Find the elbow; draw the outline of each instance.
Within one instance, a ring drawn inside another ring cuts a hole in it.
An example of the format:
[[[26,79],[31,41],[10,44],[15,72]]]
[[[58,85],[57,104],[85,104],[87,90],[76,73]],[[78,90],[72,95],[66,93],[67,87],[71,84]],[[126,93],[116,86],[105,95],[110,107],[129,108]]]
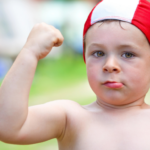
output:
[[[4,142],[5,143],[11,144],[15,144],[17,139],[17,135],[12,133],[10,133],[3,131],[5,132],[0,132],[0,141]]]

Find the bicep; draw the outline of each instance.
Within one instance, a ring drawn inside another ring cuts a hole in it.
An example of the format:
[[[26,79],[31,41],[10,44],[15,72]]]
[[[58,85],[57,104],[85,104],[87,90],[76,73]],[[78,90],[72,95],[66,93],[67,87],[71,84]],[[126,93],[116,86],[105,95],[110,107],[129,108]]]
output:
[[[65,129],[66,123],[66,114],[64,108],[56,101],[45,104],[31,107],[29,109],[27,118],[17,136],[16,140],[17,141],[13,143],[20,144],[30,144],[42,142],[53,138],[57,138],[61,137],[62,134]]]

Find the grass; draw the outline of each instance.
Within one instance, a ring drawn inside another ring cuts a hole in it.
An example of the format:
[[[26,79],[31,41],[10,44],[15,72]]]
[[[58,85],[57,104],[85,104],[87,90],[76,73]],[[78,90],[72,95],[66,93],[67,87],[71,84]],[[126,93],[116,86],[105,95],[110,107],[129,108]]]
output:
[[[36,94],[41,93],[39,94],[44,94],[49,92],[49,90],[56,91],[54,90],[59,89],[65,86],[68,86],[80,81],[81,81],[86,78],[86,68],[81,55],[75,55],[77,56],[72,58],[72,56],[67,56],[63,57],[58,60],[46,59],[40,61],[37,68],[33,82],[31,89],[30,96],[34,96]]]
[[[1,142],[0,143],[0,150],[44,150],[48,149],[52,150],[50,149],[54,150],[58,150],[57,142],[58,141],[54,139],[52,140],[51,140],[41,143],[30,145],[18,145],[8,144]]]

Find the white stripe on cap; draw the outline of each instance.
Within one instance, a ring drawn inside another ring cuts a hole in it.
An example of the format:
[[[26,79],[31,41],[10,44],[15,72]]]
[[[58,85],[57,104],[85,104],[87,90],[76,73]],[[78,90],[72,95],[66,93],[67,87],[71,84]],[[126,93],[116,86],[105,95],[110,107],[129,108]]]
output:
[[[114,19],[126,21],[131,23],[134,16],[134,14],[139,3],[139,0],[122,0],[124,1],[120,0],[103,0],[102,2],[97,5],[93,12],[91,19],[91,24],[93,24],[98,21],[101,21],[107,19]]]

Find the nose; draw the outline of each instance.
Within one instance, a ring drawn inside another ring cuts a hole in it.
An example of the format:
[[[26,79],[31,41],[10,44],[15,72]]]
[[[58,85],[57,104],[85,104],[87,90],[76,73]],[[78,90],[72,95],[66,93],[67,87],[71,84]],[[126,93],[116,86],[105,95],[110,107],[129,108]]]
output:
[[[107,58],[107,59],[103,67],[103,72],[107,72],[112,73],[114,72],[119,73],[120,71],[121,70],[119,65],[115,57],[111,57]]]

